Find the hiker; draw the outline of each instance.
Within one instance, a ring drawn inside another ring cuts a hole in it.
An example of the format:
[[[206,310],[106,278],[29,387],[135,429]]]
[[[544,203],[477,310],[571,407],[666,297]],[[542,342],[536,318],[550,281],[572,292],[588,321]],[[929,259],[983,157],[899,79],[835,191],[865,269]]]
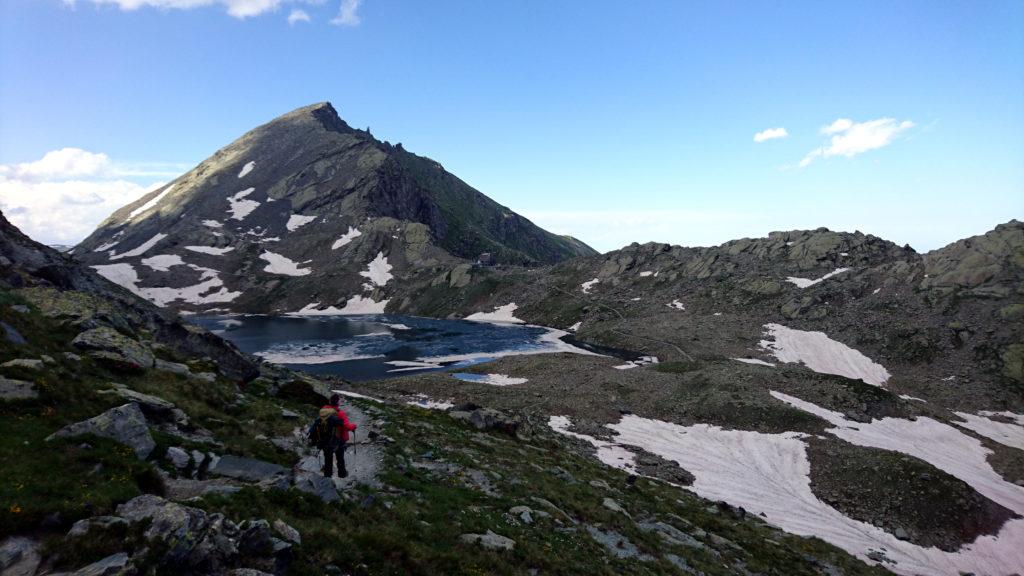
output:
[[[349,421],[344,411],[340,409],[340,395],[336,393],[331,395],[329,404],[324,406],[320,409],[318,417],[313,423],[309,432],[310,441],[324,452],[325,459],[323,473],[324,477],[332,477],[335,459],[337,460],[338,476],[344,478],[348,476],[344,458],[344,454],[349,438],[349,434],[357,429],[357,425]]]

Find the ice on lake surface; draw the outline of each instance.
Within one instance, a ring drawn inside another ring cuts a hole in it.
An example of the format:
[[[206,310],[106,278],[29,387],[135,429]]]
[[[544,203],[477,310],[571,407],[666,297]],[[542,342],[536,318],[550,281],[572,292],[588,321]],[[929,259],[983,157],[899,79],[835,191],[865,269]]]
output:
[[[278,317],[270,316],[194,316],[189,320],[230,340],[241,350],[261,357],[271,362],[318,374],[334,374],[356,381],[422,373],[428,371],[463,367],[510,355],[561,352],[588,353],[559,340],[564,332],[545,327],[435,319],[395,315],[359,316]]]

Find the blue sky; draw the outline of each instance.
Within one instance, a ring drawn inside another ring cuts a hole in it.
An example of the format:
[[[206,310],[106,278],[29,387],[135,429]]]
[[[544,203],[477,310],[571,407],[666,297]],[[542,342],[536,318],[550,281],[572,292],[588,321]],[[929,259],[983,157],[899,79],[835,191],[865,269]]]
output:
[[[438,161],[469,184],[553,231],[573,234],[605,251],[637,240],[706,245],[781,229],[826,227],[872,233],[926,251],[1024,215],[1024,2],[587,2],[327,0],[3,0],[0,14],[0,206],[13,221],[44,242],[76,242],[116,206],[188,168],[259,123],[305,104],[329,99],[349,123]],[[755,142],[755,133],[783,127],[787,136]],[[295,9],[309,17],[288,23]]]

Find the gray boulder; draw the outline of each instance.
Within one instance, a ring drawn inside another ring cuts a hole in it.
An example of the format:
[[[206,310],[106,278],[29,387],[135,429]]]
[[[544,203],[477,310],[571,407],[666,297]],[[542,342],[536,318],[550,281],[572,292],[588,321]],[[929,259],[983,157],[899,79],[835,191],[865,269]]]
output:
[[[67,537],[80,537],[85,535],[95,528],[106,529],[114,526],[123,525],[127,526],[127,521],[123,518],[115,516],[97,516],[80,520],[76,522],[67,533]]]
[[[189,423],[188,416],[173,403],[159,397],[135,391],[118,384],[114,389],[99,392],[105,394],[114,394],[130,402],[138,404],[146,416],[152,420],[172,423],[186,427]]]
[[[209,473],[216,475],[229,477],[250,482],[259,482],[287,476],[289,472],[288,468],[260,460],[229,455],[225,455],[209,468]]]
[[[7,323],[0,321],[0,326],[4,333],[5,340],[9,343],[17,345],[22,345],[27,343],[26,339],[14,328]]]
[[[326,478],[317,472],[308,471],[299,469],[295,474],[294,479],[294,487],[298,490],[315,495],[325,502],[332,502],[337,501],[341,498],[338,494],[336,485],[330,478]]]
[[[301,535],[297,530],[281,520],[278,519],[273,522],[274,529],[286,540],[295,544],[301,544]]]
[[[41,560],[37,542],[29,538],[18,536],[13,536],[0,543],[0,573],[4,576],[34,576]]]
[[[489,530],[484,534],[463,534],[459,537],[461,541],[469,544],[478,544],[488,549],[497,550],[512,550],[515,546],[515,541],[509,538],[499,535]]]
[[[25,381],[11,379],[0,377],[0,400],[18,400],[33,399],[39,396],[38,392],[35,387],[34,383]]]
[[[529,437],[528,428],[520,417],[489,408],[483,408],[471,406],[464,406],[458,410],[449,412],[450,417],[468,422],[480,430],[494,429],[515,437]]]
[[[98,327],[83,332],[74,338],[72,345],[88,352],[91,356],[99,361],[121,369],[136,370],[145,370],[153,367],[155,359],[151,351],[141,343],[129,338],[109,327]]]
[[[166,452],[165,456],[176,469],[180,470],[185,468],[189,465],[190,459],[189,453],[179,447],[169,447]]]
[[[31,359],[19,358],[10,360],[1,364],[0,367],[9,368],[23,368],[33,370],[40,370],[44,369],[44,364],[43,360],[37,359]]]
[[[78,570],[68,576],[109,576],[125,574],[129,559],[128,553],[120,552],[103,559]]]
[[[101,437],[108,438],[131,447],[140,459],[147,458],[156,445],[149,431],[146,418],[137,403],[130,403],[111,409],[90,419],[69,425],[49,436],[47,441],[59,438],[70,437],[86,434],[93,434]]]
[[[172,373],[188,377],[191,376],[191,371],[189,367],[184,364],[166,361],[158,358],[154,362],[154,369]]]

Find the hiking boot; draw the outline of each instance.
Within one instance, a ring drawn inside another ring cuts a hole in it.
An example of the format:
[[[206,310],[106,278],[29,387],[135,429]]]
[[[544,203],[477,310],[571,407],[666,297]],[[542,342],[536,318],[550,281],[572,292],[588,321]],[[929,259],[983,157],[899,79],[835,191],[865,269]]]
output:
[[[348,473],[347,470],[343,470],[339,471],[339,477],[342,478],[346,478],[348,477]]]

